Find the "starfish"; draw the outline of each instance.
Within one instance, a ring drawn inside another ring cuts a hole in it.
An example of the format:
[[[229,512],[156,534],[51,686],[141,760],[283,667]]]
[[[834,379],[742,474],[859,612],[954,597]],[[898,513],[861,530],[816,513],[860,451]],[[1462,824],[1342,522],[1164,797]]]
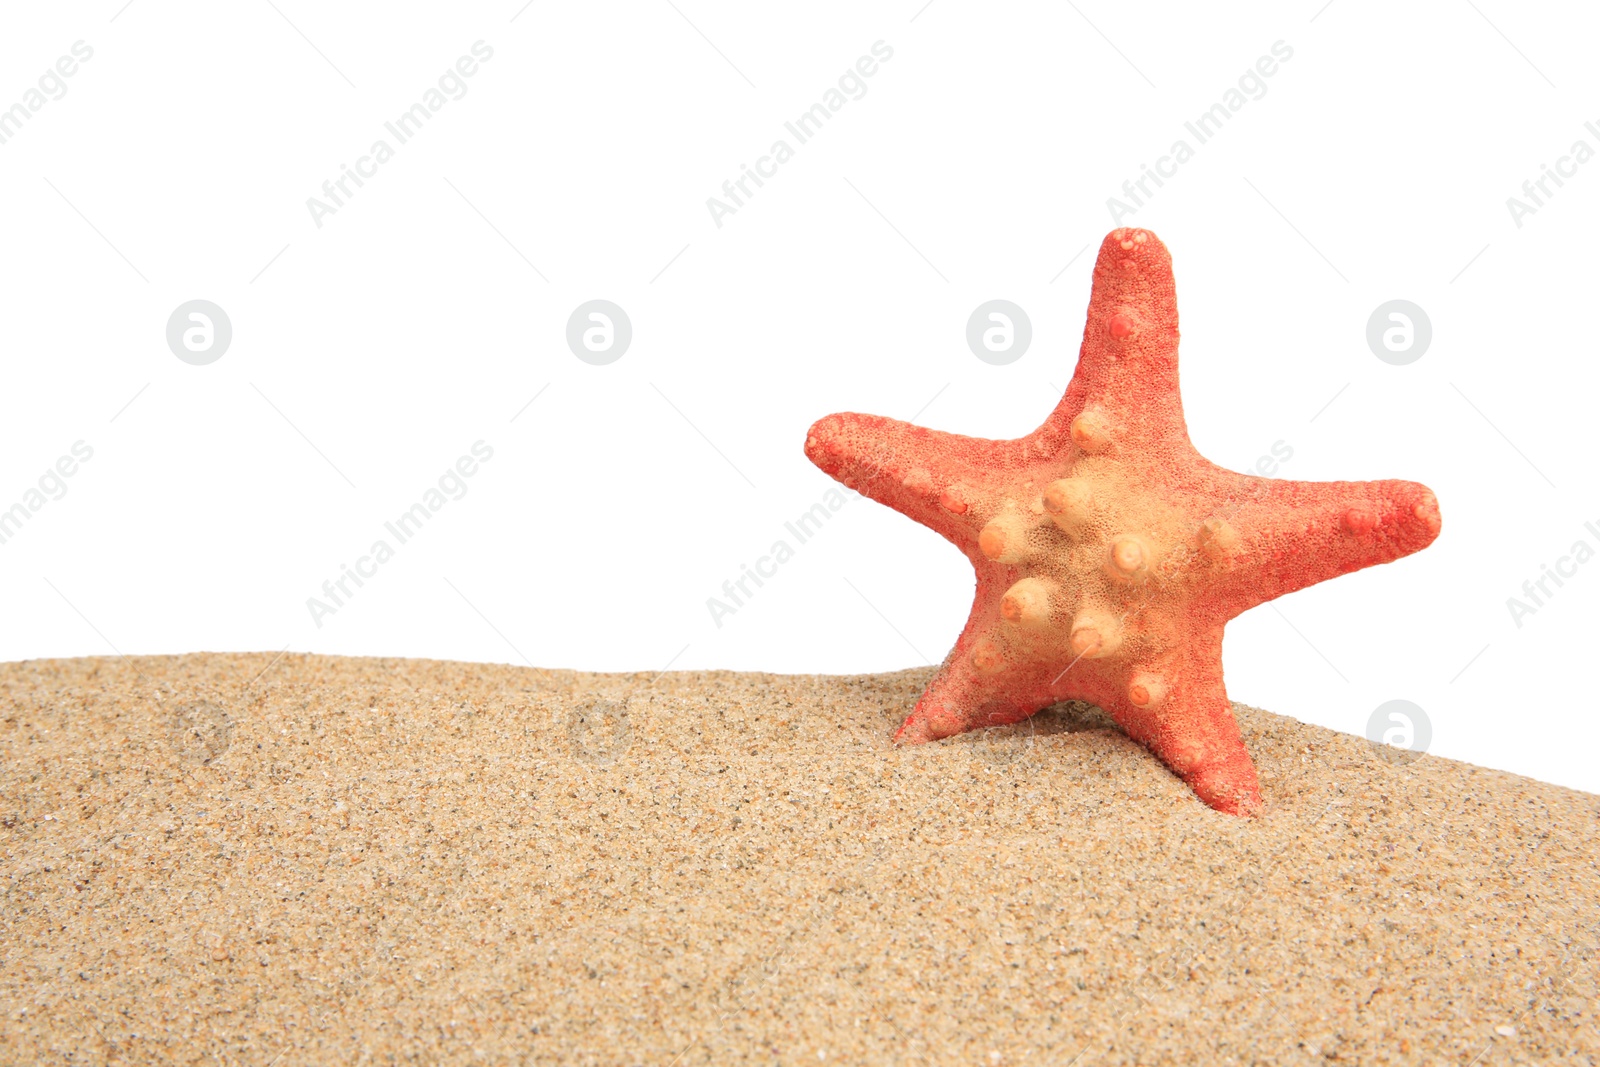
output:
[[[977,573],[971,614],[953,649],[895,736],[898,743],[921,743],[988,726],[1015,723],[1063,700],[1082,700],[1104,708],[1127,734],[1159,758],[1213,808],[1235,815],[1255,815],[1263,808],[1259,783],[1223,685],[1221,654],[1224,625],[1248,609],[1309,585],[1421,550],[1439,534],[1437,498],[1423,485],[1402,480],[1310,482],[1249,476],[1218,467],[1199,455],[1188,436],[1179,393],[1177,307],[1170,255],[1149,230],[1121,228],[1108,235],[1098,253],[1082,348],[1070,386],[1042,426],[1019,440],[994,441],[946,433],[878,416],[844,413],[821,418],[808,431],[805,454],[830,476],[933,529],[966,553]]]

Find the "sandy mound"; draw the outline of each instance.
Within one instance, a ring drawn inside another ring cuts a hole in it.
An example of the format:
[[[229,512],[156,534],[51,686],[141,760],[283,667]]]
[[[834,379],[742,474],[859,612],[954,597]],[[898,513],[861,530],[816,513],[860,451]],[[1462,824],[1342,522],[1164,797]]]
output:
[[[1092,709],[1055,708],[1020,726],[896,751],[887,741],[930,672],[852,678],[688,673],[604,676],[465,664],[263,655],[25,662],[0,666],[4,901],[0,916],[0,1061],[276,1063],[370,1062],[1204,1064],[1599,1062],[1600,798],[1433,757],[1395,766],[1359,740],[1241,706],[1238,715],[1262,776],[1268,814],[1252,822],[1217,814]]]

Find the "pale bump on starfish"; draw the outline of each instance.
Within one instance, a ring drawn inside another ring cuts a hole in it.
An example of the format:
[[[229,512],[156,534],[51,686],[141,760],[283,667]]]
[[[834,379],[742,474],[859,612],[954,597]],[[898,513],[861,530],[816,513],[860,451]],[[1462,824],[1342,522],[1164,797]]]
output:
[[[1169,253],[1149,230],[1123,228],[1106,237],[1097,260],[1082,347],[1071,384],[1042,427],[1022,439],[994,441],[941,432],[874,415],[828,415],[809,428],[805,454],[830,476],[936,530],[968,555],[978,578],[970,616],[952,651],[895,736],[901,744],[932,741],[971,729],[1016,722],[1060,701],[1081,700],[1101,706],[1134,739],[1160,758],[1210,806],[1235,815],[1256,814],[1263,807],[1259,782],[1224,689],[1220,654],[1224,624],[1250,608],[1321,581],[1419,551],[1441,531],[1437,500],[1425,486],[1409,481],[1305,482],[1238,474],[1213,465],[1195,450],[1188,437],[1178,386],[1178,314]]]

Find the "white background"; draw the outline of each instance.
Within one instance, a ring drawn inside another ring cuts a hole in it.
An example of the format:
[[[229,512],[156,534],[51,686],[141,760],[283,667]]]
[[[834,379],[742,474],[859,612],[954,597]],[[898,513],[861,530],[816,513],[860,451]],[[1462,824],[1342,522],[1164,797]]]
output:
[[[899,3],[728,4],[707,0],[359,5],[115,1],[8,8],[0,41],[0,107],[15,103],[79,39],[95,56],[0,151],[4,215],[0,507],[10,506],[79,438],[95,455],[0,553],[0,658],[288,649],[655,672],[667,667],[863,673],[940,660],[970,607],[971,567],[939,537],[877,504],[856,498],[737,614],[715,627],[705,603],[833,484],[801,454],[809,422],[834,410],[876,411],[975,436],[1018,437],[1042,421],[1072,373],[1096,244],[1113,225],[1105,203],[1281,39],[1294,57],[1128,224],[1152,228],[1173,251],[1183,325],[1183,390],[1193,441],[1213,461],[1244,470],[1281,440],[1294,449],[1285,478],[1414,478],[1439,494],[1443,536],[1422,554],[1320,585],[1244,615],[1229,627],[1224,658],[1233,698],[1355,734],[1384,700],[1415,700],[1433,720],[1433,752],[1600,791],[1594,662],[1600,562],[1590,563],[1517,628],[1505,602],[1600,520],[1593,476],[1599,161],[1589,163],[1518,229],[1505,202],[1600,120],[1592,12],[1500,2],[1191,5]],[[495,455],[428,527],[319,628],[305,605],[479,438]],[[719,230],[705,204],[881,39],[895,51],[867,87]],[[495,57],[320,230],[305,206],[481,38]],[[615,300],[632,317],[633,347],[610,367],[580,363],[563,342],[568,314],[590,298]],[[1012,299],[1032,316],[1033,347],[1012,366],[986,366],[964,344],[967,315],[990,298]],[[232,317],[233,347],[210,367],[181,364],[164,343],[168,314],[192,298],[215,300]],[[1380,363],[1363,340],[1369,313],[1397,296],[1420,304],[1433,320],[1433,347],[1409,367]]]

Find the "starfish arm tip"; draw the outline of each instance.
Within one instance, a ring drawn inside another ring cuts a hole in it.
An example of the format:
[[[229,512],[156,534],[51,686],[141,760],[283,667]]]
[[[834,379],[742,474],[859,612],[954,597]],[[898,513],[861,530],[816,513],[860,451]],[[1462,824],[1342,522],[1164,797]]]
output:
[[[1243,766],[1226,765],[1206,769],[1186,779],[1187,784],[1207,805],[1222,813],[1243,817],[1258,817],[1264,812],[1264,805],[1255,768],[1248,760]]]
[[[878,416],[849,413],[834,413],[819,419],[808,429],[804,448],[807,458],[821,470],[852,488],[861,488],[861,484],[883,473],[885,462],[891,457],[884,438],[888,430],[897,424],[893,420]]]
[[[914,711],[902,724],[894,735],[893,742],[897,745],[907,745],[920,744],[940,739],[928,726],[927,719]]]

